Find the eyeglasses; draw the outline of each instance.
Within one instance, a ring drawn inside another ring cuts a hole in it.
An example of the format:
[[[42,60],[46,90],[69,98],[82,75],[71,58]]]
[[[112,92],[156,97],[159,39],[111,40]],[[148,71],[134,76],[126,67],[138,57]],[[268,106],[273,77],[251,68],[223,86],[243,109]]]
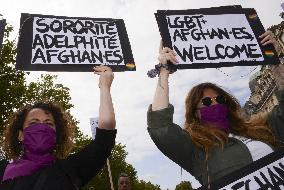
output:
[[[219,95],[215,97],[205,97],[202,99],[201,100],[202,105],[209,106],[212,104],[213,100],[214,99],[217,103],[221,104],[225,104],[226,102],[226,100],[224,96],[220,95]]]

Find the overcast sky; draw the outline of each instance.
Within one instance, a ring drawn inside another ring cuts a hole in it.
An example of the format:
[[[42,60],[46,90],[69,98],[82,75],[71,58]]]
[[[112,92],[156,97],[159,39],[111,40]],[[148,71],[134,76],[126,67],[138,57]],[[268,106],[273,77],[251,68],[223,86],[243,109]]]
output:
[[[279,5],[283,2],[279,0],[206,0],[199,1],[191,0],[107,0],[100,1],[98,0],[82,0],[78,1],[72,0],[27,0],[23,1],[17,0],[10,0],[1,2],[0,12],[8,22],[14,26],[16,31],[19,29],[20,13],[43,14],[63,16],[105,18],[120,18],[124,19],[137,68],[136,72],[115,73],[115,77],[112,88],[112,94],[116,114],[118,134],[116,141],[126,145],[126,149],[128,153],[127,161],[133,165],[138,172],[139,179],[150,180],[152,183],[161,185],[162,189],[173,189],[182,180],[188,180],[192,181],[194,187],[199,187],[198,183],[184,171],[181,173],[180,168],[160,152],[149,137],[146,128],[146,114],[148,106],[151,103],[157,79],[151,79],[146,76],[147,71],[157,64],[157,55],[160,38],[160,36],[154,14],[155,10],[195,9],[208,7],[240,4],[245,8],[255,8],[261,21],[265,28],[282,21],[278,14],[283,11]],[[192,86],[201,82],[209,81],[217,83],[236,96],[243,105],[250,95],[248,84],[249,77],[260,68],[250,67],[234,67],[232,68],[224,68],[220,71],[215,69],[189,70],[179,71],[170,77],[170,102],[175,105],[175,110],[174,121],[182,126],[184,121],[184,100],[187,93]],[[79,127],[86,134],[90,135],[89,118],[98,115],[99,96],[98,89],[98,78],[91,73],[55,73],[59,76],[57,82],[69,87],[74,107],[71,112],[80,122]],[[42,72],[34,72],[29,76],[29,80],[35,80]]]

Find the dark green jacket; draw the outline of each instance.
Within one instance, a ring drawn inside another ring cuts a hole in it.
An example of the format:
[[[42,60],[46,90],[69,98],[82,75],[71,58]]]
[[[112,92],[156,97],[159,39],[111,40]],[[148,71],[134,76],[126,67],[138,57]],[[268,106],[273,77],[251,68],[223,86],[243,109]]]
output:
[[[209,158],[206,164],[205,152],[194,144],[189,134],[179,126],[173,123],[173,119],[174,107],[170,104],[169,107],[158,111],[153,111],[150,105],[148,112],[148,131],[152,139],[156,145],[161,151],[164,154],[184,169],[193,175],[203,185],[207,184],[208,180],[208,174],[211,182],[232,172],[247,165],[253,161],[250,153],[247,147],[241,141],[234,138],[229,138],[229,142],[225,144],[224,149],[220,148],[215,148],[210,151]],[[284,141],[284,118],[284,90],[283,90],[276,93],[278,99],[280,103],[279,105],[275,106],[268,116],[268,123],[279,141]],[[206,169],[208,164],[208,170]]]

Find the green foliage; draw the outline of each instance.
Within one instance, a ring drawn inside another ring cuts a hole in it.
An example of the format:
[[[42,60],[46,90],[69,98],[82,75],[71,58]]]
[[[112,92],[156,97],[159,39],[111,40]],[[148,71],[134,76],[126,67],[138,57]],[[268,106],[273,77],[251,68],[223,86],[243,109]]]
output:
[[[24,103],[24,96],[26,88],[25,83],[25,79],[24,72],[16,70],[14,66],[15,63],[16,53],[15,41],[7,40],[13,30],[12,26],[7,26],[5,30],[5,36],[3,44],[3,47],[1,51],[0,62],[0,119],[0,135],[2,134],[3,130],[2,126],[10,114],[18,108]]]
[[[118,189],[118,178],[120,173],[125,173],[129,176],[131,184],[133,190],[160,190],[160,187],[157,185],[153,185],[152,183],[143,181],[144,180],[138,180],[137,175],[137,173],[134,167],[126,162],[126,157],[128,153],[125,150],[125,146],[120,143],[119,143],[117,144],[116,144],[112,151],[110,158],[109,156],[110,165],[112,176],[113,181],[114,189]],[[96,177],[91,180],[89,184],[84,187],[84,190],[102,190],[111,189],[110,184],[109,176],[107,168],[107,166],[106,165],[103,169]]]
[[[135,188],[132,189],[139,190],[161,190],[161,189],[159,185],[155,185],[149,182],[146,182],[142,180],[140,180],[135,184]]]
[[[175,190],[193,190],[193,189],[190,182],[188,181],[182,181],[177,185],[176,186]]]
[[[41,78],[36,81],[37,82],[32,82],[27,86],[26,90],[25,99],[25,103],[33,103],[39,101],[45,101],[54,102],[59,104],[66,110],[70,110],[73,106],[70,102],[71,99],[69,91],[69,88],[65,87],[61,84],[54,84],[54,82],[57,78],[57,76],[47,74],[45,75],[41,75]]]

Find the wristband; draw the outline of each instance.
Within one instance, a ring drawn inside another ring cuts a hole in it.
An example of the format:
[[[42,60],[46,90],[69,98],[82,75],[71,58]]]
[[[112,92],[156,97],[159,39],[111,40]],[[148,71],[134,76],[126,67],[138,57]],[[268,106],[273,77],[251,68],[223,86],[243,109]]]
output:
[[[160,69],[163,68],[164,68],[169,71],[170,75],[171,74],[177,71],[177,66],[176,66],[172,64],[164,64],[158,63],[160,64],[155,65],[155,69],[152,69],[147,72],[148,77],[153,78],[160,74]]]

